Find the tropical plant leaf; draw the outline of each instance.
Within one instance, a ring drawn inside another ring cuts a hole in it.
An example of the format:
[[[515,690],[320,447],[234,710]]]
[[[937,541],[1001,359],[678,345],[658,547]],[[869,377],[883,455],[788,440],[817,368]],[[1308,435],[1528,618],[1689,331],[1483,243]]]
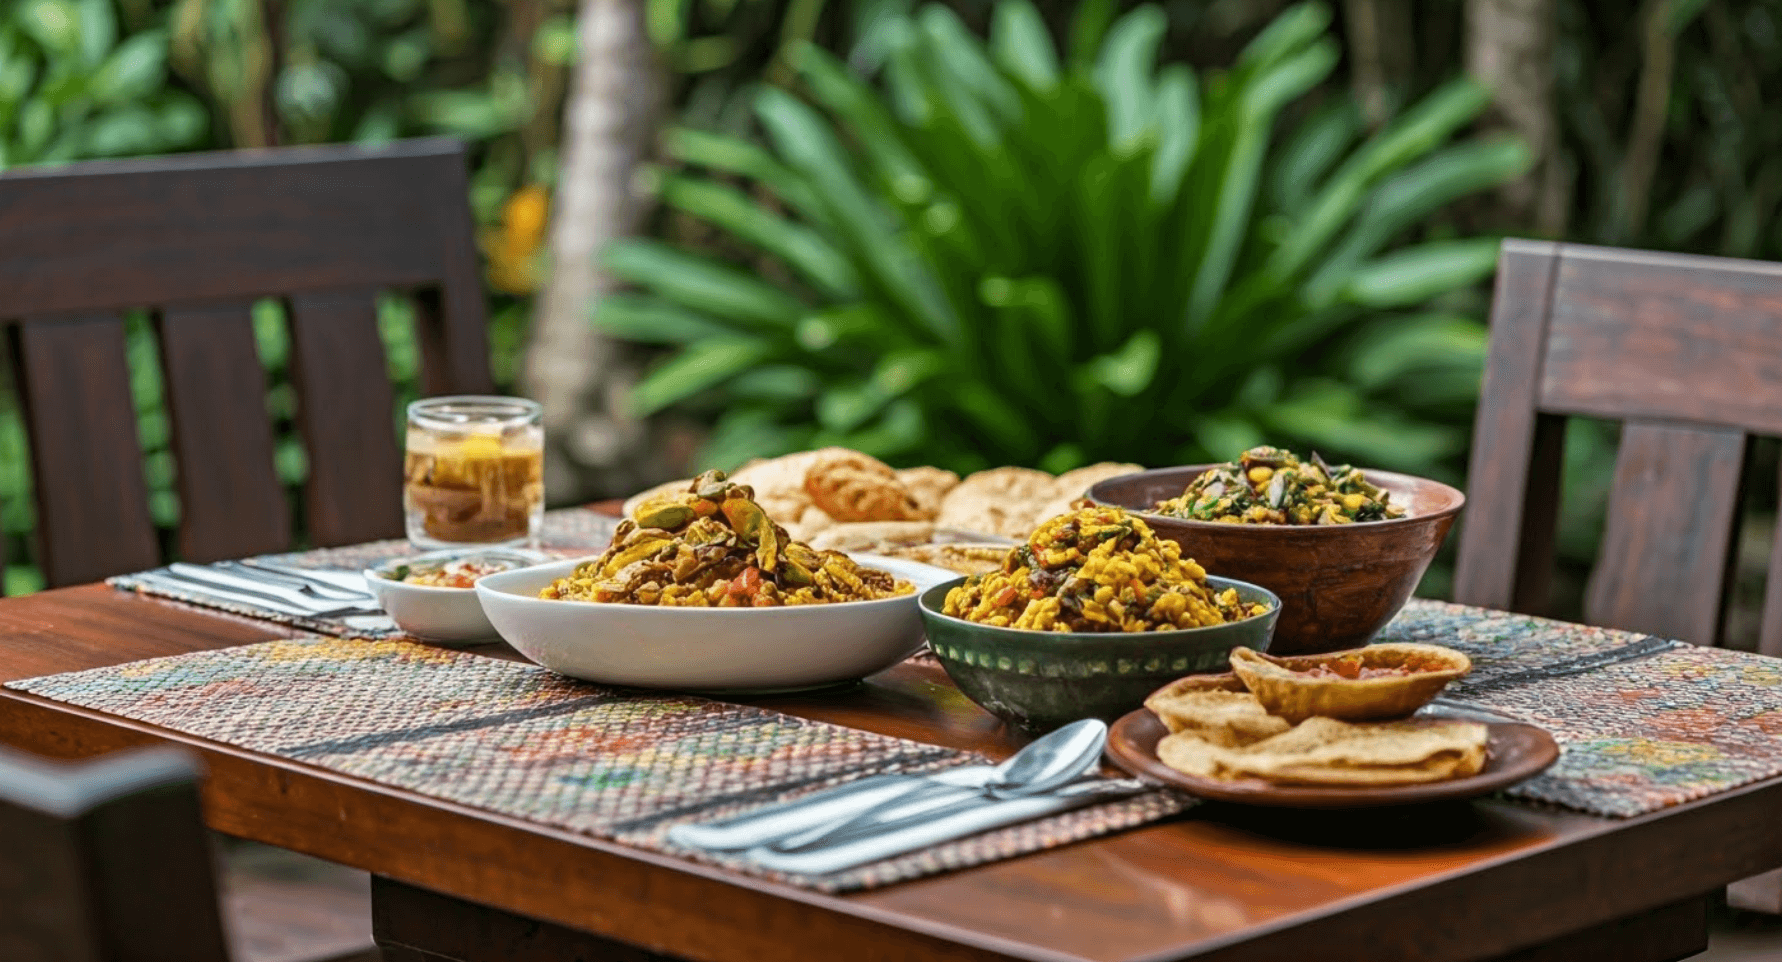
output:
[[[1291,215],[1301,214],[1318,182],[1352,145],[1362,129],[1360,112],[1354,101],[1345,99],[1326,106],[1301,125],[1278,151],[1278,160],[1271,171],[1267,192],[1275,209]]]
[[[1154,204],[1165,208],[1176,199],[1198,143],[1200,118],[1198,93],[1193,74],[1185,64],[1171,64],[1160,73],[1156,92],[1154,125],[1159,132],[1158,146],[1154,155],[1151,173],[1151,197]]]
[[[1342,365],[1350,382],[1362,390],[1377,391],[1413,374],[1425,376],[1434,368],[1456,368],[1476,382],[1483,368],[1488,342],[1488,328],[1476,319],[1445,313],[1426,313],[1414,315],[1383,318],[1359,330]]]
[[[740,139],[687,128],[672,128],[663,134],[663,144],[668,155],[682,162],[746,176],[762,184],[809,220],[823,221],[827,213],[815,199],[815,194],[804,180],[757,145]]]
[[[671,136],[670,155],[697,168],[663,177],[664,198],[714,224],[725,237],[786,263],[797,276],[759,275],[707,259],[625,244],[612,270],[648,293],[616,303],[613,325],[664,323],[644,337],[685,344],[641,385],[645,402],[722,412],[703,458],[730,461],[798,446],[836,444],[968,470],[992,464],[1041,464],[1054,471],[1098,459],[1199,460],[1267,441],[1436,476],[1457,474],[1483,334],[1478,321],[1426,307],[1457,308],[1495,264],[1496,244],[1422,229],[1449,203],[1525,170],[1528,154],[1515,144],[1469,140],[1450,147],[1481,101],[1476,87],[1451,85],[1412,105],[1363,142],[1357,107],[1343,96],[1284,128],[1290,104],[1329,78],[1339,58],[1325,3],[1299,3],[1256,36],[1231,70],[1201,81],[1184,65],[1154,63],[1164,19],[1148,6],[1115,21],[1113,2],[1079,3],[1064,66],[1031,0],[1001,0],[986,44],[940,6],[910,10],[898,0],[879,10],[872,54],[843,63],[809,45],[791,51],[802,89],[762,88],[753,101],[768,149],[700,133]],[[785,215],[725,178],[746,176],[793,208]]]
[[[1152,88],[1157,49],[1167,25],[1167,19],[1159,8],[1141,5],[1114,23],[1096,63],[1094,74],[1095,83],[1108,105],[1109,141],[1117,152],[1131,152],[1152,129],[1158,114],[1155,94]]]
[[[705,179],[671,174],[663,178],[658,189],[664,202],[723,229],[783,261],[813,283],[827,296],[845,298],[858,294],[859,280],[850,263],[816,232],[776,216],[734,188]]]
[[[647,416],[744,373],[769,357],[773,350],[770,344],[757,340],[707,339],[690,345],[682,352],[655,369],[632,388],[629,401],[631,412],[638,417]]]
[[[791,165],[805,175],[830,211],[839,230],[845,234],[855,255],[869,268],[862,275],[874,280],[884,295],[901,307],[903,315],[943,341],[957,341],[960,323],[952,308],[943,299],[934,279],[885,228],[888,214],[852,175],[846,154],[817,113],[787,93],[767,87],[758,98],[757,109],[770,136]]]
[[[1339,290],[1347,275],[1359,262],[1383,248],[1390,240],[1457,199],[1506,182],[1526,172],[1532,164],[1532,155],[1518,139],[1462,143],[1440,150],[1381,182],[1370,196],[1355,223],[1306,283],[1306,297],[1314,304],[1326,303]]]
[[[1002,0],[995,7],[989,43],[997,63],[1008,73],[1026,83],[1031,90],[1043,93],[1052,89],[1057,82],[1059,71],[1058,57],[1051,38],[1039,13],[1029,0]]]
[[[1225,292],[1243,240],[1260,179],[1268,133],[1278,112],[1289,100],[1320,82],[1335,66],[1339,55],[1333,43],[1323,40],[1283,60],[1274,61],[1259,74],[1255,85],[1235,106],[1238,114],[1230,121],[1238,128],[1223,174],[1213,221],[1188,299],[1186,319],[1190,329],[1210,315]]]
[[[1374,308],[1396,308],[1420,304],[1441,293],[1478,282],[1491,275],[1496,267],[1500,244],[1492,239],[1432,242],[1402,250],[1378,259],[1356,270],[1345,287],[1345,296],[1355,303]]]
[[[1114,19],[1116,8],[1114,0],[1081,0],[1077,5],[1070,26],[1068,45],[1069,64],[1073,70],[1088,71],[1095,62],[1107,32]]]
[[[1391,170],[1434,149],[1462,125],[1471,121],[1489,102],[1489,92],[1476,82],[1462,78],[1439,88],[1374,137],[1340,167],[1320,191],[1307,214],[1295,226],[1290,240],[1277,251],[1270,268],[1282,278],[1299,273],[1316,252],[1323,248],[1360,205],[1369,186]]]
[[[680,344],[696,342],[708,338],[736,337],[738,332],[707,317],[684,309],[653,296],[610,294],[601,298],[595,309],[595,324],[609,335],[638,343]]]
[[[658,242],[640,239],[609,244],[602,257],[603,266],[619,277],[649,285],[655,292],[685,307],[717,317],[737,321],[755,329],[789,329],[808,311],[800,301],[767,283],[717,261],[687,253]]]

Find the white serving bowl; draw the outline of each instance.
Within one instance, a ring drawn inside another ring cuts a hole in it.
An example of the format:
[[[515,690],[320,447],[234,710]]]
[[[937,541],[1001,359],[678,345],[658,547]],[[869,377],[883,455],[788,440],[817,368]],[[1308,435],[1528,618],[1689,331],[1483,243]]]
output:
[[[958,577],[954,572],[900,559],[855,554],[855,560],[916,584],[916,592],[882,600],[763,608],[670,607],[542,599],[536,596],[553,580],[570,574],[579,562],[568,561],[484,576],[474,588],[490,623],[503,639],[531,660],[559,674],[611,685],[706,691],[766,691],[814,687],[862,678],[896,664],[920,648],[924,634],[915,599],[924,588]]]
[[[444,645],[473,645],[498,641],[499,636],[485,613],[474,589],[421,585],[392,580],[384,575],[399,565],[427,561],[441,561],[476,555],[485,555],[512,560],[523,565],[533,565],[549,557],[540,553],[510,549],[452,549],[390,560],[363,572],[366,585],[385,612],[403,630],[426,641]]]

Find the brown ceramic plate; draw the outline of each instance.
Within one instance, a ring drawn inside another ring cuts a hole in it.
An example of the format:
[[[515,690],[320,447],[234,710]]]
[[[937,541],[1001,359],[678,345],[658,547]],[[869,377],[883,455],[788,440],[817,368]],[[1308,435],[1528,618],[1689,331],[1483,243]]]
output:
[[[1123,715],[1111,728],[1107,748],[1108,759],[1131,774],[1206,799],[1255,806],[1312,809],[1371,808],[1473,798],[1510,786],[1546,769],[1558,759],[1559,747],[1546,730],[1522,723],[1488,722],[1487,761],[1482,771],[1470,777],[1430,783],[1385,787],[1362,787],[1279,785],[1258,779],[1231,781],[1207,779],[1182,773],[1164,764],[1157,755],[1157,744],[1168,732],[1161,720],[1146,708]]]

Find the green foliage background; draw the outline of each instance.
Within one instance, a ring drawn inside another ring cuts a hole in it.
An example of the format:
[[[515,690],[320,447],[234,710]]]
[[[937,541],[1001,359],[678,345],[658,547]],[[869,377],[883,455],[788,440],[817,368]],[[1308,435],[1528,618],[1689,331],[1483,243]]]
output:
[[[452,133],[470,139],[476,151],[471,202],[494,253],[524,260],[529,248],[504,227],[504,207],[526,188],[548,194],[555,174],[560,105],[575,50],[572,0],[12,0],[0,5],[0,169],[23,164],[188,150]],[[1772,105],[1782,94],[1782,0],[1668,0],[1631,6],[1621,0],[1561,0],[1556,66],[1562,156],[1571,175],[1566,234],[1572,240],[1782,260],[1782,171]],[[792,52],[806,39],[868,71],[887,56],[876,26],[911,9],[910,0],[645,0],[649,29],[670,72],[678,124],[761,141],[753,106],[760,83],[800,89]],[[1233,64],[1238,50],[1287,5],[1281,0],[1173,0],[1158,62],[1187,61],[1203,74]],[[1390,101],[1401,109],[1452,78],[1464,32],[1460,0],[1379,0],[1410,10],[1408,67],[1387,77]],[[1575,561],[1587,562],[1594,550],[1610,431],[1575,431],[1568,491],[1575,506],[1562,544]],[[25,558],[31,524],[24,441],[16,416],[0,399],[0,530],[13,560]],[[137,318],[131,355],[158,518],[170,522],[174,511],[150,338]],[[491,290],[497,378],[511,382],[530,307],[524,269],[501,272],[522,281]],[[655,234],[755,269],[769,262],[692,214],[671,207],[655,223]],[[1426,239],[1529,232],[1529,225],[1501,222],[1483,202],[1414,227]],[[1342,109],[1355,76],[1344,60],[1285,116],[1290,124]],[[394,375],[412,384],[413,358],[401,302],[383,311]],[[280,413],[279,317],[269,305],[258,322],[273,387],[269,405]],[[1040,0],[1038,10],[1054,36],[1067,33],[1077,0]],[[968,29],[982,33],[991,20],[989,0],[951,0]],[[27,564],[7,570],[8,591],[30,588],[34,574]],[[301,457],[287,448],[280,469],[293,483],[302,476]],[[1445,306],[1477,318],[1484,303],[1476,294]],[[1390,347],[1383,332],[1368,332],[1356,344]]]
[[[1527,167],[1527,150],[1506,140],[1448,141],[1487,104],[1486,92],[1463,80],[1443,87],[1370,134],[1347,99],[1280,123],[1341,59],[1324,4],[1291,7],[1243,49],[1232,69],[1197,75],[1182,63],[1156,66],[1167,17],[1144,5],[1111,22],[1108,4],[1084,3],[1061,54],[1032,3],[1006,0],[996,6],[987,43],[940,4],[885,20],[884,96],[816,46],[793,55],[804,99],[765,87],[753,103],[770,148],[682,127],[666,140],[670,157],[706,173],[662,172],[661,199],[772,260],[751,276],[683,249],[644,239],[609,248],[605,265],[649,294],[606,299],[599,321],[620,337],[686,344],[636,388],[633,399],[644,414],[674,404],[711,413],[718,426],[703,458],[725,468],[751,457],[831,443],[963,471],[1012,462],[1062,471],[1096,459],[1168,464],[1229,457],[1264,441],[1315,447],[1330,456],[1458,479],[1486,335],[1471,294],[1496,265],[1497,240],[1443,237],[1440,215],[1451,201],[1504,182]]]

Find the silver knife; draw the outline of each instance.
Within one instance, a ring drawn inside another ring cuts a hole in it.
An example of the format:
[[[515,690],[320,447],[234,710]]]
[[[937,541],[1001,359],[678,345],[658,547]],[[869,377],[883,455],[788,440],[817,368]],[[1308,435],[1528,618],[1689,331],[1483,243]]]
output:
[[[382,610],[374,606],[353,603],[319,604],[295,592],[290,592],[268,585],[258,585],[229,577],[198,566],[176,562],[164,568],[141,573],[168,582],[212,592],[224,592],[240,598],[253,599],[251,603],[283,613],[311,617],[332,617],[351,614],[378,614]]]
[[[209,566],[215,570],[241,578],[274,585],[297,591],[312,599],[349,602],[372,603],[376,597],[365,588],[353,588],[331,579],[297,569],[291,569],[233,561],[222,561]],[[349,575],[363,582],[363,576]]]
[[[675,825],[668,833],[669,839],[679,845],[716,851],[742,851],[816,825],[848,819],[909,791],[912,785],[926,783],[971,788],[981,785],[994,769],[987,765],[968,765],[920,775],[880,775],[863,778],[789,802],[758,809],[719,822]]]
[[[765,846],[750,850],[744,857],[760,867],[793,874],[825,875],[994,829],[1057,814],[1094,803],[1128,797],[1151,789],[1135,779],[1117,780],[1090,778],[1045,795],[999,800],[980,795],[940,812],[931,811],[889,823],[877,823],[870,833],[797,852],[779,852]]]

